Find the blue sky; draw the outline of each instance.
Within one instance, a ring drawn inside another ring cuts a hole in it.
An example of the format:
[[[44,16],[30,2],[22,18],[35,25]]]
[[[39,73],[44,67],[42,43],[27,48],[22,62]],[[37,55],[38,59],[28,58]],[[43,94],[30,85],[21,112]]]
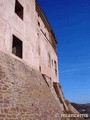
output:
[[[54,31],[58,42],[57,47],[58,54],[59,60],[59,69],[60,83],[62,86],[63,91],[66,98],[72,102],[83,103],[90,103],[90,0],[38,0],[39,3],[46,15]]]

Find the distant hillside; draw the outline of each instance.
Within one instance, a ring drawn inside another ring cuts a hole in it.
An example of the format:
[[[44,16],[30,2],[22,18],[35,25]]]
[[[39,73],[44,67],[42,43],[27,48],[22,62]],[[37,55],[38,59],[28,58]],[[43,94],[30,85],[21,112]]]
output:
[[[74,108],[76,108],[76,110],[77,110],[82,114],[88,114],[90,118],[90,103],[84,104],[71,103]]]

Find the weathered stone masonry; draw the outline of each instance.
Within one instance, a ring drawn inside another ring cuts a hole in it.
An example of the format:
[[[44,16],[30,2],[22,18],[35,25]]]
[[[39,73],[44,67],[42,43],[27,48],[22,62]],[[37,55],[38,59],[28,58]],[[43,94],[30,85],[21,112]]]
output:
[[[25,64],[24,64],[16,59],[13,58],[8,55],[1,52],[0,53],[0,120],[60,120],[60,115],[62,112],[59,105],[58,104],[50,90],[43,78],[39,71],[32,69]]]

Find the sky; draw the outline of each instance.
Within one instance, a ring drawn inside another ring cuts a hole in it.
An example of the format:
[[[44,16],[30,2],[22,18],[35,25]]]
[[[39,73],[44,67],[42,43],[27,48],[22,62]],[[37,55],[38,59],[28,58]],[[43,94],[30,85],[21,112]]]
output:
[[[90,0],[38,0],[38,1],[40,5],[47,17],[52,27],[58,42],[57,47],[58,56],[59,70],[59,79],[65,98],[72,102],[81,103],[90,103]]]

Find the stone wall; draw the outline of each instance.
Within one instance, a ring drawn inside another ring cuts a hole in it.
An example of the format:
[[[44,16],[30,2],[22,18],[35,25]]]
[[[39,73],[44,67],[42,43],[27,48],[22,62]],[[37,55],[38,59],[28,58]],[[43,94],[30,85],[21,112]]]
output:
[[[34,70],[29,67],[16,59],[2,52],[0,52],[0,120],[60,120],[60,115],[62,112],[58,104],[45,81],[40,72]]]

